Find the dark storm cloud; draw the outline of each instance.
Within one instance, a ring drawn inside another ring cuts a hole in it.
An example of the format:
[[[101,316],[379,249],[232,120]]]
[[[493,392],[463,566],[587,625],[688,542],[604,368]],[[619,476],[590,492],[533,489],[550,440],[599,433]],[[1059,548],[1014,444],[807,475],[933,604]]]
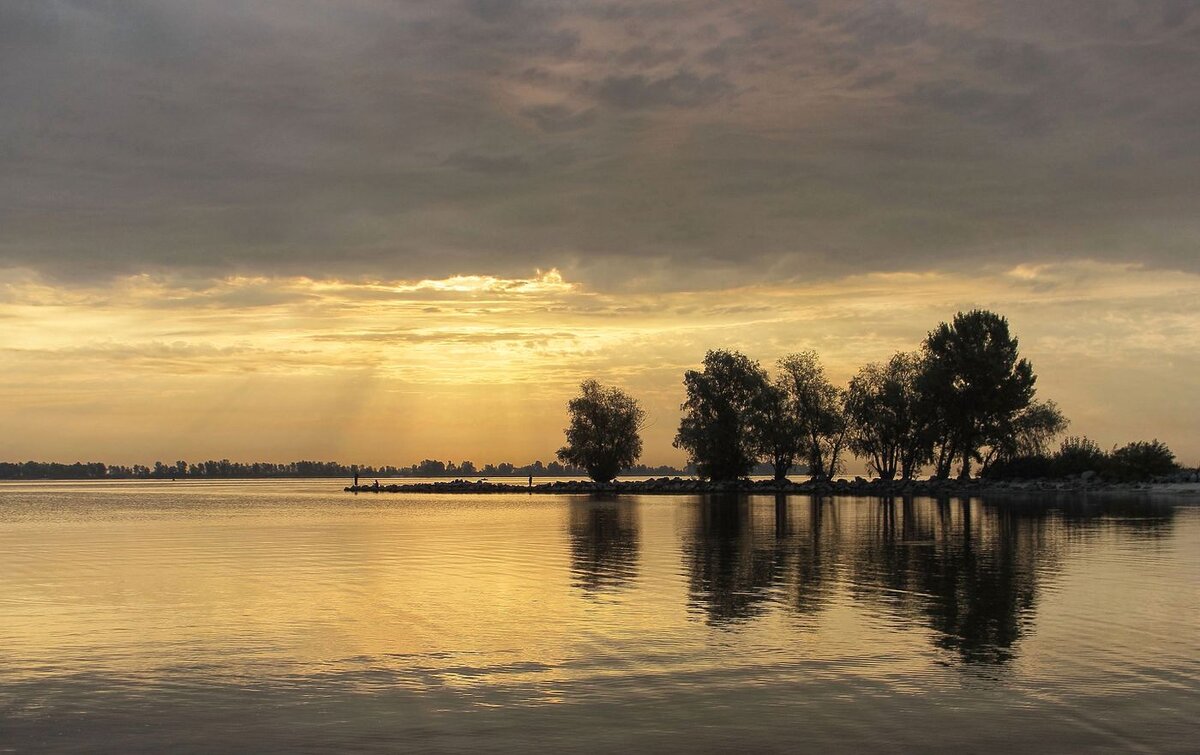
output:
[[[495,22],[511,18],[520,13],[526,7],[522,0],[467,0],[466,6],[471,13],[487,21]]]
[[[644,68],[654,67],[666,63],[672,63],[684,58],[685,52],[682,48],[659,49],[647,44],[639,44],[628,48],[619,54],[616,59],[619,64]]]
[[[1040,46],[1029,42],[991,39],[985,39],[980,42],[975,53],[975,60],[981,68],[995,72],[1002,77],[1018,84],[1026,84],[1043,78],[1051,74],[1054,68],[1054,58]]]
[[[633,110],[661,107],[697,107],[717,101],[731,95],[735,87],[726,79],[716,73],[701,77],[689,71],[678,71],[671,75],[658,78],[651,78],[641,74],[629,76],[610,76],[587,88],[601,101],[618,109]]]
[[[444,164],[467,171],[485,174],[501,175],[527,172],[531,169],[528,161],[519,155],[492,155],[474,154],[467,152],[461,152],[451,155]]]
[[[194,276],[298,274],[319,278],[435,278],[459,273],[519,276],[551,267],[596,286],[696,286],[748,279],[835,276],[866,269],[918,270],[1082,257],[1200,271],[1195,206],[1199,206],[1200,12],[1187,0],[1022,0],[994,3],[880,1],[579,3],[562,0],[477,0],[416,4],[383,0],[218,2],[17,0],[0,4],[0,267],[29,267],[62,280],[155,271]]]
[[[883,49],[907,46],[920,41],[927,41],[930,37],[945,33],[945,28],[932,21],[919,4],[915,10],[906,9],[899,3],[886,2],[854,4],[849,10],[836,13],[825,21],[824,25],[850,37],[858,48],[865,52],[873,52]]]
[[[869,89],[883,85],[893,81],[896,77],[896,72],[891,70],[882,71],[862,76],[852,82],[848,87],[853,90]]]
[[[594,109],[575,111],[561,104],[545,104],[528,107],[520,112],[531,119],[543,130],[549,132],[559,132],[570,131],[585,128],[593,123],[595,119],[595,113]]]
[[[1045,127],[1044,103],[1032,93],[989,90],[957,80],[924,81],[902,97],[903,101],[919,109],[925,108],[946,113],[984,125],[992,125],[1018,132],[1033,133]]]

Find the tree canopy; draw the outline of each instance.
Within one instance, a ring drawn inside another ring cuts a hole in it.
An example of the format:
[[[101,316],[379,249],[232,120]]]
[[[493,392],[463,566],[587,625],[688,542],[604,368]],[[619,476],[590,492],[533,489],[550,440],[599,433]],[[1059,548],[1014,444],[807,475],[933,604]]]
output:
[[[686,451],[701,477],[716,480],[733,480],[748,475],[759,457],[754,421],[761,409],[769,378],[759,363],[735,351],[713,350],[706,353],[701,371],[688,370],[684,377],[686,397],[681,407],[684,413],[674,442],[675,446]]]
[[[922,368],[921,355],[913,353],[896,353],[886,364],[872,363],[864,366],[850,382],[845,401],[846,417],[850,427],[849,448],[855,454],[866,459],[871,469],[883,479],[894,479],[898,472],[903,479],[910,479],[920,466],[929,460],[931,443],[928,423],[923,415],[918,385]]]
[[[830,479],[842,471],[841,454],[845,446],[847,426],[842,406],[844,396],[827,378],[816,352],[810,350],[787,355],[778,361],[779,383],[786,390],[796,428],[800,435],[802,452],[806,455],[810,476],[821,479]]]
[[[595,380],[585,380],[580,387],[580,395],[568,402],[569,425],[565,430],[567,444],[556,453],[560,461],[584,468],[592,480],[609,483],[623,469],[633,464],[641,456],[642,446],[640,431],[645,421],[645,413],[638,401],[619,388],[603,386]]]
[[[797,419],[793,404],[785,382],[778,380],[764,384],[751,421],[752,442],[760,458],[772,465],[775,480],[784,480],[797,458],[804,455],[804,444],[803,429]]]
[[[1044,456],[1051,441],[1066,430],[1069,422],[1053,401],[1043,402],[1031,401],[1023,410],[998,423],[984,462],[985,468],[999,461],[1008,461],[1019,457]]]
[[[1001,442],[1011,430],[1016,417],[1030,405],[1034,395],[1035,378],[1030,362],[1019,357],[1017,339],[1010,334],[1006,318],[986,310],[974,310],[967,313],[958,312],[951,323],[942,323],[926,337],[923,348],[924,364],[920,385],[925,407],[937,432],[937,475],[948,478],[953,459],[961,459],[961,476],[969,477],[972,461],[982,461],[981,448]]]

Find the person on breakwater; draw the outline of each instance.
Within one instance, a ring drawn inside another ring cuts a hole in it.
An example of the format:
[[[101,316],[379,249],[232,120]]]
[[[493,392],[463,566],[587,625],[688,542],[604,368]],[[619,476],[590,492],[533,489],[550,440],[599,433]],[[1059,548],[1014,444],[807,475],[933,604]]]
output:
[[[533,478],[532,474],[530,474],[528,480],[528,487],[531,491],[533,484]]]
[[[378,479],[375,479],[373,485],[374,490],[377,491],[379,490],[379,483]]]

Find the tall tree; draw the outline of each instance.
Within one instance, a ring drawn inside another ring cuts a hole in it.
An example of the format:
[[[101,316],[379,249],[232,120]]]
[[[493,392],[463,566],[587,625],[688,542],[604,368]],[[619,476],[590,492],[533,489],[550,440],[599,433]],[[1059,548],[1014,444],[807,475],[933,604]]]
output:
[[[778,361],[779,383],[786,389],[795,423],[803,443],[802,447],[807,459],[810,475],[817,479],[831,479],[841,471],[841,454],[845,447],[848,427],[843,410],[843,393],[830,383],[815,351],[809,350],[785,356]]]
[[[624,468],[633,464],[641,456],[642,444],[640,433],[645,421],[645,413],[635,398],[616,387],[605,387],[595,380],[585,380],[580,387],[580,395],[568,402],[569,424],[565,431],[567,444],[556,453],[560,461],[584,468],[592,480],[609,483]]]
[[[923,417],[918,389],[918,381],[921,371],[921,357],[912,353],[897,353],[885,364],[871,363],[862,368],[851,381],[846,395],[845,410],[850,429],[848,446],[852,452],[867,459],[870,467],[883,479],[894,479],[898,472],[903,479],[910,479],[929,458],[931,446],[927,424]]]
[[[970,477],[972,461],[982,461],[981,448],[1003,436],[1005,430],[1033,399],[1035,378],[1030,362],[1019,357],[1017,339],[1011,336],[1006,318],[985,310],[974,310],[967,313],[958,312],[951,323],[942,323],[926,337],[923,349],[925,360],[921,383],[926,405],[938,428],[938,477],[948,477],[953,458],[961,460],[960,477]]]
[[[772,465],[776,482],[785,480],[789,471],[806,447],[804,443],[803,429],[797,421],[796,414],[785,383],[781,379],[773,383],[764,384],[761,394],[756,404],[751,425],[753,443],[760,457]]]
[[[675,447],[685,450],[701,477],[716,480],[733,480],[748,475],[759,455],[754,430],[754,420],[769,380],[759,363],[738,352],[714,349],[705,355],[702,371],[687,370],[684,377],[686,398],[681,407],[684,413],[674,443]]]

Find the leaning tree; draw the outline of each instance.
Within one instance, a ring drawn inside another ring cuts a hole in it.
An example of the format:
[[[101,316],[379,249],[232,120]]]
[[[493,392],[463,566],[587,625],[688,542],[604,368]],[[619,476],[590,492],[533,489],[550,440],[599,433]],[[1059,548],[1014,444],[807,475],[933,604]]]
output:
[[[614,479],[621,470],[633,464],[641,456],[642,444],[640,432],[645,422],[645,413],[635,398],[617,387],[605,387],[595,380],[585,380],[580,387],[580,395],[568,402],[569,427],[565,429],[567,444],[557,452],[557,458],[563,462],[584,468],[592,480],[599,482],[608,482]]]

